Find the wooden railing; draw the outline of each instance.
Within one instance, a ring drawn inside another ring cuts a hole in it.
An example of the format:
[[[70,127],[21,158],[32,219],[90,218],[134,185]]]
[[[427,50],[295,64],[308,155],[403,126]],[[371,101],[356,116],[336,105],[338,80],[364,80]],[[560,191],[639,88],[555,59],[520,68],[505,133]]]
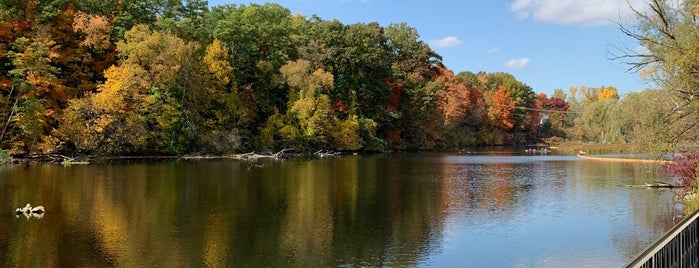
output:
[[[696,211],[674,227],[626,266],[627,267],[641,267],[645,268],[658,267],[699,267],[699,211]]]

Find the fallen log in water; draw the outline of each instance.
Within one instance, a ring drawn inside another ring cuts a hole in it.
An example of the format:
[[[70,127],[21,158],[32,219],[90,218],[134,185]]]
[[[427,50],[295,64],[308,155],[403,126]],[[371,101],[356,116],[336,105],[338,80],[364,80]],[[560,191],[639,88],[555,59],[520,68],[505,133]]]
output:
[[[669,183],[659,182],[655,182],[653,183],[647,183],[639,185],[626,185],[626,187],[649,188],[680,188],[683,186],[670,184]]]

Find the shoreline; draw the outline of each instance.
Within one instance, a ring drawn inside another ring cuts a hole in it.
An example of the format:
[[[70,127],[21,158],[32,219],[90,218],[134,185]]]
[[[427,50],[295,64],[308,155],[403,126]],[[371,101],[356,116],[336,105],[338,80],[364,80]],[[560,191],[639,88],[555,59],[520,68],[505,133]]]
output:
[[[665,160],[644,159],[632,158],[615,158],[599,157],[584,155],[579,153],[575,155],[582,159],[597,161],[610,162],[614,162],[635,163],[658,164],[664,164],[672,162],[673,161]]]

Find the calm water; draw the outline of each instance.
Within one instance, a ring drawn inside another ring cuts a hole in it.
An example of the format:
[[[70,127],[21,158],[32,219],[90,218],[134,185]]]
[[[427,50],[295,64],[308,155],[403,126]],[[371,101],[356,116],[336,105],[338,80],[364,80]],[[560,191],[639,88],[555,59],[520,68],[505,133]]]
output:
[[[294,160],[248,163],[228,160],[139,162],[93,164],[81,166],[31,165],[0,168],[0,266],[11,267],[300,267],[424,266],[432,267],[620,267],[673,226],[673,216],[680,213],[672,191],[623,187],[663,179],[655,165],[597,162],[577,159],[573,156],[532,156],[505,154],[460,154],[421,153],[353,156],[307,161]],[[47,211],[43,219],[15,217],[14,209],[28,203],[45,206]]]

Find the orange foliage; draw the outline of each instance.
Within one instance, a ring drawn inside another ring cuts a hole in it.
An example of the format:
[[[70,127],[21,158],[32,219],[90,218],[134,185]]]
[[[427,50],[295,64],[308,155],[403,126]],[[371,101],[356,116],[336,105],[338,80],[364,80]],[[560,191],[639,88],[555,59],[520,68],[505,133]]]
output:
[[[493,105],[489,109],[488,114],[495,126],[501,129],[509,131],[513,128],[515,123],[513,118],[514,102],[511,97],[511,93],[507,90],[505,86],[500,85],[497,91],[492,95]]]
[[[470,115],[468,120],[466,123],[470,125],[476,125],[481,123],[485,119],[486,115],[486,105],[484,100],[484,96],[477,86],[473,85],[475,86],[471,86],[470,95],[470,101],[472,105]]]
[[[7,54],[6,47],[11,41],[12,40],[11,35],[11,31],[12,27],[11,23],[2,21],[0,21],[0,58],[6,57]],[[0,16],[2,16],[2,14],[0,11]]]
[[[598,95],[598,100],[604,100],[610,98],[614,98],[618,99],[619,97],[618,93],[616,88],[612,87],[603,87]]]
[[[440,108],[445,118],[445,125],[454,126],[465,123],[473,105],[469,88],[456,77],[453,72],[441,67],[437,79],[443,79],[443,87],[440,93]]]
[[[0,78],[0,90],[7,90],[11,89],[11,88],[13,84],[11,80],[7,78]]]
[[[89,15],[78,11],[73,20],[73,27],[75,31],[85,35],[85,39],[80,43],[82,46],[91,47],[98,50],[103,50],[109,48],[111,45],[111,26],[108,20],[101,16]]]

